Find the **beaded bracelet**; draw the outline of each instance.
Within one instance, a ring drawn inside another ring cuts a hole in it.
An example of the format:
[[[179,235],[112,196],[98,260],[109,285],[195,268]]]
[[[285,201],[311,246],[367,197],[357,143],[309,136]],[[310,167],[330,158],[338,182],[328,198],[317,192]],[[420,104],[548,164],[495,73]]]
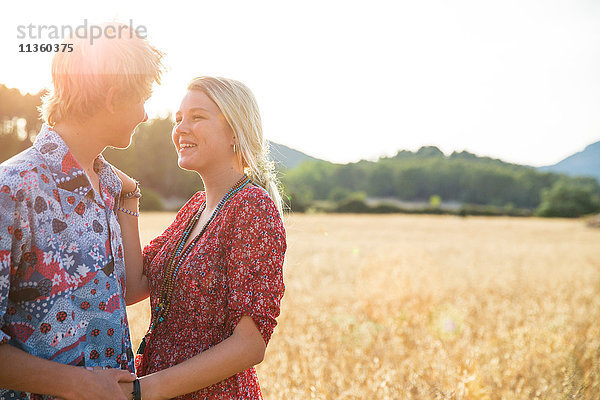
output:
[[[139,217],[139,212],[135,212],[127,209],[123,207],[119,207],[118,210],[124,213],[135,217]]]

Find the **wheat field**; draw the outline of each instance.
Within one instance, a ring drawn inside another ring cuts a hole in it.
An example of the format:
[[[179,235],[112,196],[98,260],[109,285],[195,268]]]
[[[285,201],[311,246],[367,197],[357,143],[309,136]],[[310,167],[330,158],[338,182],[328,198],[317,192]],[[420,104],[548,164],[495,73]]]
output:
[[[587,228],[581,220],[431,216],[290,215],[285,218],[288,241],[285,269],[286,292],[282,304],[282,313],[263,362],[257,368],[264,399],[600,399],[600,229]],[[168,213],[144,213],[141,218],[142,236],[145,243],[160,233],[175,216]],[[148,303],[144,302],[128,308],[135,348],[148,325]]]

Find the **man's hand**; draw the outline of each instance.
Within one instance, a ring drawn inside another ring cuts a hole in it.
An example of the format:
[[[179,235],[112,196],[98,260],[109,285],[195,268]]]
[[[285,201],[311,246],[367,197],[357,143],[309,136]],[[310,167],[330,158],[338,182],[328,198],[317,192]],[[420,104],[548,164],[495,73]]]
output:
[[[131,400],[131,390],[126,394],[121,388],[120,383],[130,385],[136,379],[135,375],[128,371],[116,369],[108,369],[94,368],[94,371],[87,371],[86,378],[81,382],[74,385],[73,392],[63,399],[68,400],[76,400],[80,399],[99,400]]]
[[[131,399],[132,398],[133,388],[133,383],[131,382],[120,381],[119,384],[120,388],[122,392],[127,398],[127,399]]]

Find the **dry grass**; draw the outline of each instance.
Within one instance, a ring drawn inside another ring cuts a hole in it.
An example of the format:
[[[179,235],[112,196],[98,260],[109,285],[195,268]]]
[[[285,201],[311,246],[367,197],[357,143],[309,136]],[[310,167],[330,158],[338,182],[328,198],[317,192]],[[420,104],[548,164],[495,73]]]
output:
[[[286,290],[278,325],[269,345],[265,361],[257,368],[264,396],[270,399],[600,399],[600,230],[588,228],[581,221],[528,219],[415,216],[294,215],[287,218],[288,248],[285,273]],[[141,218],[145,241],[155,236],[170,222],[173,214],[146,214]],[[136,345],[147,326],[147,304],[130,307],[130,320]]]

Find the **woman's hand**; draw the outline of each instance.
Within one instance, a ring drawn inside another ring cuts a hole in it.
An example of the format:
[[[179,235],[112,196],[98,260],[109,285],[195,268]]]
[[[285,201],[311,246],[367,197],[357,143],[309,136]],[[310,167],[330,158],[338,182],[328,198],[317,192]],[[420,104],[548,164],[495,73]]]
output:
[[[122,193],[126,193],[131,192],[135,190],[137,184],[135,180],[126,174],[124,172],[113,166],[112,167],[113,169],[116,174],[121,181],[122,183]]]

